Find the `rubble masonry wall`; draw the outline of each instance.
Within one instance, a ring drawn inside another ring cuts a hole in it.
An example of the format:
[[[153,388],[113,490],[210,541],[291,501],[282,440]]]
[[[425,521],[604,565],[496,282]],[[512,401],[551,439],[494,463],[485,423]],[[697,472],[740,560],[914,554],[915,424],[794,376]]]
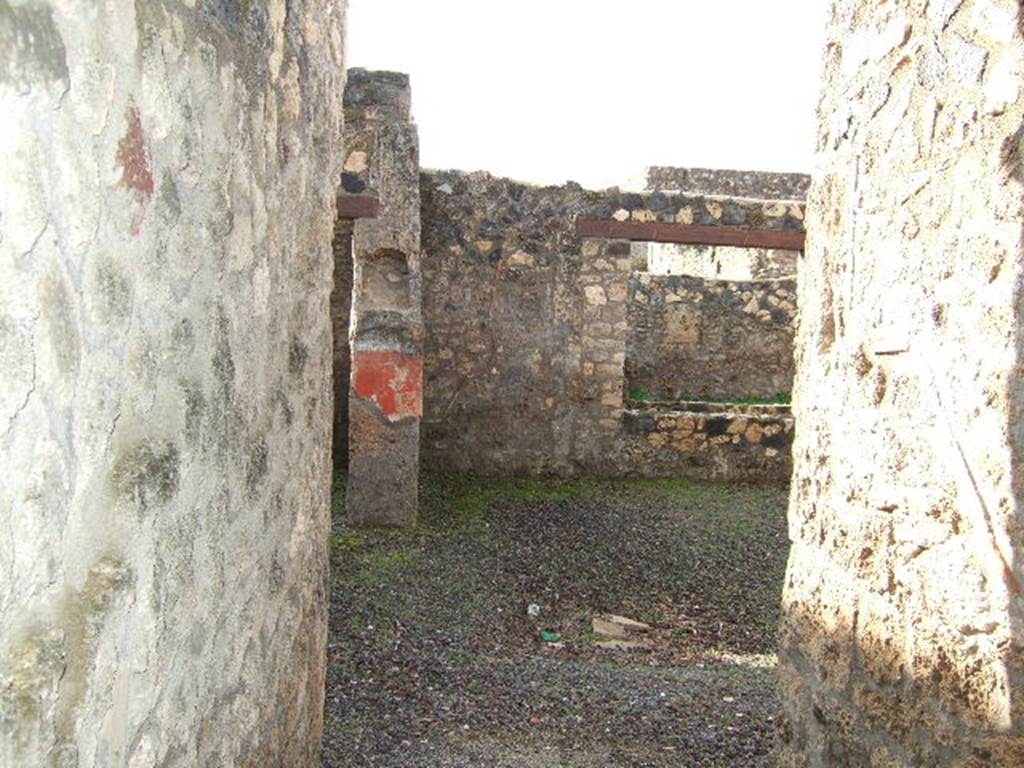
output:
[[[318,766],[325,665],[331,425],[330,244],[341,163],[344,3],[273,0],[239,3],[87,3],[55,1],[0,3],[0,309],[0,682],[0,764],[12,766]]]
[[[1020,4],[1011,0],[896,1],[841,0],[832,4],[820,111],[817,171],[809,200],[808,247],[800,269],[794,408],[798,424],[790,512],[791,553],[784,593],[784,627],[780,664],[785,712],[783,766],[1018,766],[1024,763],[1022,572],[1022,469],[1024,382],[1021,377],[1024,168],[1024,44]]]
[[[631,244],[625,241],[580,239],[575,230],[576,218],[760,226],[802,231],[802,204],[776,206],[765,202],[655,193],[591,192],[571,183],[561,187],[536,187],[484,174],[448,171],[423,173],[423,306],[425,333],[425,372],[422,456],[427,466],[486,474],[598,474],[621,476],[649,474],[653,465],[665,476],[706,476],[707,452],[719,453],[723,477],[756,477],[786,478],[789,442],[779,450],[786,458],[770,462],[741,460],[741,454],[770,450],[767,446],[739,441],[726,448],[725,441],[678,441],[661,462],[650,466],[645,458],[659,438],[649,438],[649,429],[625,429],[625,373],[631,292],[651,296],[653,280],[635,273]],[[769,304],[769,294],[749,296],[742,306],[731,306],[737,292],[694,287],[685,298],[722,304],[718,311],[705,312],[710,322],[753,318],[757,332],[773,328],[790,316]],[[687,282],[681,278],[657,278],[677,287]],[[678,325],[661,323],[667,333]]]

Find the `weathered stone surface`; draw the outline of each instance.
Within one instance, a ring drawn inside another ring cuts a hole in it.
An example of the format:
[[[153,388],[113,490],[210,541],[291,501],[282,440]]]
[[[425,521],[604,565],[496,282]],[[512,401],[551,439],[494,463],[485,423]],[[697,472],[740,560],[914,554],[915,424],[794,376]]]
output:
[[[330,417],[329,247],[340,166],[343,4],[271,1],[195,4],[151,0],[138,3],[0,2],[0,390],[0,764],[7,766],[312,766],[318,764],[325,659]]]
[[[569,457],[575,409],[574,381],[580,362],[579,321],[586,300],[580,282],[581,244],[574,231],[574,218],[585,206],[586,193],[579,186],[539,188],[479,173],[434,172],[422,174],[424,273],[423,309],[426,328],[423,461],[432,466],[494,474],[572,473]]]
[[[811,178],[804,174],[693,168],[655,166],[648,169],[647,186],[649,190],[682,192],[689,194],[716,195],[768,200],[806,200]]]
[[[1010,0],[898,0],[888,3],[846,0],[833,3],[820,114],[818,175],[811,191],[808,250],[800,269],[795,410],[798,422],[790,520],[793,544],[784,595],[784,638],[780,660],[785,710],[783,766],[1018,766],[1024,764],[1022,641],[1021,417],[1024,388],[1021,381],[1024,166],[1021,141],[1024,107],[1018,88],[1003,90],[1003,72],[1012,70],[1019,85],[1024,65],[1020,5]]]
[[[592,617],[592,633],[599,638],[623,639],[651,631],[651,626],[645,623],[636,621],[625,617],[612,614],[604,614]]]
[[[351,366],[337,365],[336,376],[350,375],[347,507],[352,523],[363,525],[409,526],[416,522],[418,502],[418,463],[423,391],[419,168],[417,132],[410,115],[411,94],[407,75],[353,69],[345,93],[347,171],[343,185],[349,192],[376,193],[381,203],[378,218],[355,221],[351,240],[353,260],[350,342]],[[339,400],[335,408],[340,411],[346,405]]]
[[[635,273],[629,282],[628,324],[625,371],[628,392],[642,392],[646,397],[663,400],[742,400],[750,398],[770,399],[791,393],[793,373],[793,337],[796,313],[796,283],[790,280],[738,283],[681,276],[658,276]]]
[[[418,419],[408,418],[393,422],[383,418],[380,408],[367,399],[354,397],[350,401],[350,430],[359,442],[354,442],[349,456],[349,478],[359,478],[354,482],[350,479],[347,489],[347,506],[352,512],[352,522],[356,525],[391,527],[407,526],[415,522],[419,464],[418,440],[419,436]]]

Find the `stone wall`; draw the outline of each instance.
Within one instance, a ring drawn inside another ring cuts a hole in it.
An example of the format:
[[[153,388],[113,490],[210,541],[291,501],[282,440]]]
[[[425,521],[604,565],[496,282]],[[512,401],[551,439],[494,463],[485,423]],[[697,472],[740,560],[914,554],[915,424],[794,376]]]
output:
[[[689,276],[659,276],[636,272],[629,281],[628,324],[625,371],[627,392],[634,396],[665,400],[718,400],[771,399],[791,393],[793,374],[793,339],[796,311],[796,284],[794,280],[747,282],[708,281]]]
[[[790,514],[791,556],[785,588],[781,673],[786,715],[783,766],[1019,766],[1024,764],[1024,687],[1022,603],[1024,402],[1021,282],[1024,271],[1024,45],[1021,6],[1014,0],[954,0],[949,2],[845,0],[833,3],[820,113],[818,173],[811,193],[808,249],[800,271],[795,408],[798,426]]]
[[[422,175],[423,223],[423,308],[426,333],[422,455],[425,466],[490,474],[640,474],[641,454],[631,448],[638,434],[624,432],[623,416],[630,280],[634,265],[630,242],[581,239],[575,233],[576,218],[622,221],[749,225],[802,229],[802,207],[766,213],[764,203],[674,195],[586,191],[578,186],[534,187],[481,173],[433,172]]]
[[[422,453],[424,465],[486,473],[532,474],[568,471],[572,413],[571,372],[578,366],[579,340],[575,320],[581,308],[577,292],[580,244],[573,231],[572,218],[583,206],[580,188],[537,188],[481,174],[423,173],[421,187],[423,206],[423,310],[426,332]]]
[[[633,474],[643,477],[664,478],[722,479],[765,482],[786,482],[792,472],[791,449],[794,433],[794,422],[788,406],[767,406],[703,403],[672,403],[668,404],[652,404],[626,410],[623,415],[624,449]]]
[[[7,766],[312,766],[318,764],[325,656],[331,402],[330,247],[340,155],[344,2],[182,3],[153,0],[144,3],[0,2],[0,352],[0,689],[0,764]]]
[[[629,243],[624,241],[586,239],[581,246],[579,282],[574,293],[582,297],[579,315],[574,319],[579,339],[579,368],[567,371],[572,389],[573,442],[570,446],[570,455],[580,472],[610,476],[629,474],[630,468],[624,464],[625,455],[621,453],[620,432],[624,401],[624,363],[626,354],[628,286],[629,268],[632,263]]]
[[[805,200],[810,186],[810,176],[804,174],[695,168],[685,168],[657,166],[648,168],[647,189],[680,192],[688,194],[715,195],[766,200]]]

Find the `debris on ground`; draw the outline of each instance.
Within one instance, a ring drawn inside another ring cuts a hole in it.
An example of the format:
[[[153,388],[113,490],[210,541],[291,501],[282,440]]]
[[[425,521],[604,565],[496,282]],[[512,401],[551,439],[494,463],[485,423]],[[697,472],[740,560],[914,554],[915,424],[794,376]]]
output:
[[[649,632],[653,628],[648,624],[613,614],[595,615],[592,620],[592,630],[595,636],[604,639],[624,639]]]

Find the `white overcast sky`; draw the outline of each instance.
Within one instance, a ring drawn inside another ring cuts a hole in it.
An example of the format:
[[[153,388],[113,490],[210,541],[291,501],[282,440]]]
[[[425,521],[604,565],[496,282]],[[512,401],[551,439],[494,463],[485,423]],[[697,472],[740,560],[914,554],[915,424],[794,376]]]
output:
[[[419,127],[424,167],[482,170],[527,181],[557,183],[571,179],[590,187],[635,186],[647,165],[663,165],[806,172],[811,168],[815,131],[814,114],[822,64],[826,0],[404,0],[349,0],[348,65],[408,72],[412,78],[414,115]]]

